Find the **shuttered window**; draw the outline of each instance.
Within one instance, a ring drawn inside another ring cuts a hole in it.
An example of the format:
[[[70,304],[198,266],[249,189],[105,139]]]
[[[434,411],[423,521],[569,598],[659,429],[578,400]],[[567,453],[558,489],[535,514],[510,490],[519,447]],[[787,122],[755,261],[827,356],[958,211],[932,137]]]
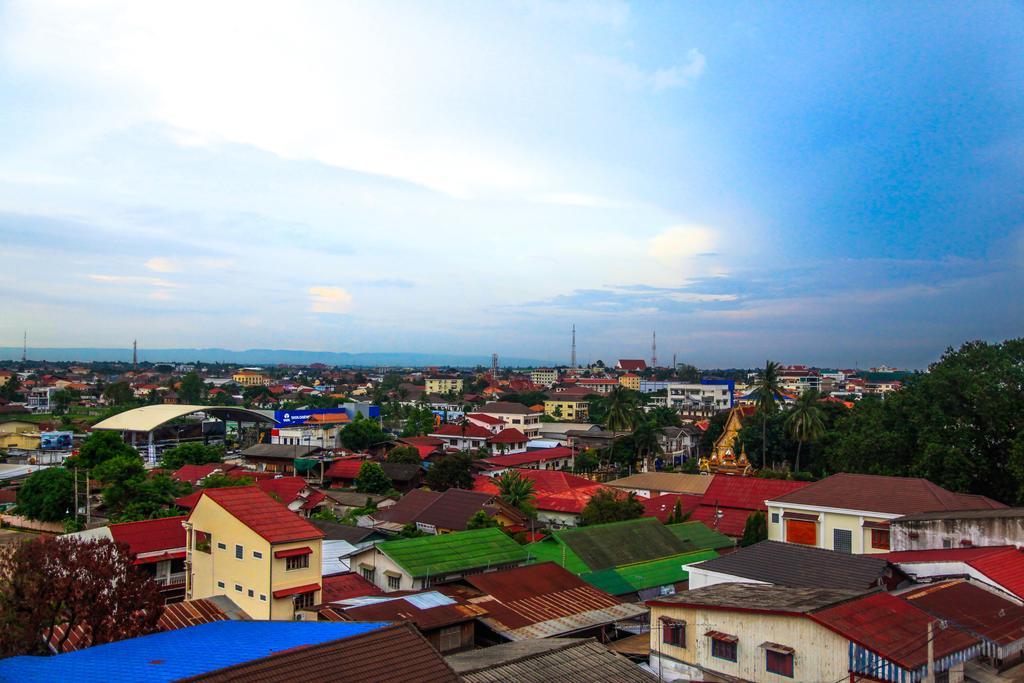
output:
[[[766,650],[766,671],[788,677],[793,677],[794,673],[793,660],[793,653],[783,653],[770,650]]]
[[[805,521],[790,519],[786,519],[785,522],[787,542],[812,546],[817,546],[817,526],[815,522]]]
[[[881,529],[872,529],[871,534],[871,545],[873,549],[890,549],[890,531]]]

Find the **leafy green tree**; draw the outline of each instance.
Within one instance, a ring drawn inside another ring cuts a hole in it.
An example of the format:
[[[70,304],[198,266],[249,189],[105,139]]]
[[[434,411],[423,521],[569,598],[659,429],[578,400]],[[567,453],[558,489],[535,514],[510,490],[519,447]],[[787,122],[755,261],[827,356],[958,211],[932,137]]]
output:
[[[98,430],[92,432],[82,443],[77,455],[67,459],[64,464],[70,468],[81,468],[90,470],[107,460],[120,456],[139,458],[139,454],[131,445],[127,444],[118,432],[106,430]]]
[[[112,510],[120,510],[137,498],[138,490],[146,478],[146,470],[138,455],[130,456],[120,455],[103,462],[92,470],[91,477],[103,484],[103,496],[105,505]]]
[[[717,413],[710,417],[708,427],[701,436],[698,445],[699,451],[702,455],[711,453],[715,443],[724,431],[729,415],[729,411],[723,411]]]
[[[109,384],[104,390],[102,396],[108,402],[116,406],[130,403],[134,401],[134,394],[130,386],[127,382],[122,381]]]
[[[643,420],[638,423],[631,437],[631,442],[634,450],[639,457],[643,458],[647,465],[648,470],[653,471],[654,467],[653,459],[663,452],[660,439],[660,433],[655,423],[650,420]]]
[[[681,502],[677,499],[672,511],[666,521],[666,524],[673,524],[682,523],[688,521],[692,515],[692,511],[683,513]]]
[[[71,391],[64,388],[53,393],[51,397],[52,411],[53,415],[63,415],[67,414],[72,403],[78,400],[79,396],[77,392]]]
[[[576,454],[574,458],[574,469],[576,472],[587,473],[592,472],[598,468],[600,460],[595,449],[587,449]]]
[[[471,455],[464,452],[444,456],[427,471],[425,482],[430,489],[437,491],[444,491],[450,488],[473,489],[472,459]]]
[[[761,452],[762,458],[761,467],[767,466],[767,420],[778,411],[777,397],[781,392],[781,384],[779,376],[779,363],[768,360],[755,386],[758,393],[756,401],[757,411],[762,423],[762,447]]]
[[[393,483],[378,463],[366,461],[362,464],[355,480],[355,487],[358,492],[378,494],[384,494],[388,492],[393,488]]]
[[[405,538],[416,538],[425,536],[428,534],[421,530],[413,523],[407,523],[396,536],[396,538],[404,539]]]
[[[757,511],[749,515],[745,523],[743,534],[740,542],[740,546],[745,547],[768,539],[766,516],[763,511]]]
[[[647,419],[653,422],[655,426],[659,428],[670,427],[679,427],[681,423],[680,415],[678,411],[672,408],[665,406],[658,406],[647,412]]]
[[[483,510],[479,510],[471,516],[467,523],[466,529],[470,530],[499,527],[499,524],[497,520],[490,516]]]
[[[30,475],[17,493],[17,512],[32,519],[47,522],[58,522],[73,515],[74,499],[74,480],[72,472],[62,467],[54,467],[38,470]]]
[[[160,464],[161,468],[176,470],[187,464],[197,465],[222,462],[224,453],[224,447],[208,445],[197,442],[188,442],[169,449],[163,452]]]
[[[422,461],[419,452],[415,447],[404,445],[399,445],[387,453],[387,462],[405,464],[413,464],[420,465]]]
[[[254,477],[242,476],[230,476],[220,472],[216,472],[205,477],[199,483],[200,487],[205,488],[220,488],[238,486],[249,486],[255,483]]]
[[[196,372],[193,371],[186,374],[182,379],[177,393],[182,403],[187,404],[199,404],[204,400],[207,388],[202,380]]]
[[[6,383],[0,386],[0,397],[4,398],[10,401],[19,401],[25,398],[20,392],[21,386],[21,381],[17,373],[13,373]]]
[[[800,471],[800,458],[801,450],[804,444],[818,439],[825,433],[825,425],[823,419],[823,412],[820,406],[820,394],[816,391],[810,390],[803,393],[798,399],[786,417],[786,425],[798,445],[795,463],[794,471]]]
[[[636,417],[637,401],[632,392],[621,386],[616,386],[607,394],[607,410],[604,424],[609,431],[616,432],[631,431],[636,423]]]
[[[632,491],[626,494],[609,489],[601,489],[593,495],[581,512],[581,523],[585,525],[592,525],[628,520],[642,517],[645,508]]]
[[[374,419],[358,418],[343,429],[340,436],[343,447],[355,452],[363,452],[373,445],[388,440],[389,436]]]
[[[402,436],[408,437],[425,435],[433,432],[435,428],[436,418],[430,406],[415,406],[410,409],[403,429]]]
[[[525,477],[519,472],[515,470],[509,470],[497,478],[496,482],[498,486],[500,498],[509,505],[521,510],[530,507],[535,496],[534,489],[534,482],[530,479]]]

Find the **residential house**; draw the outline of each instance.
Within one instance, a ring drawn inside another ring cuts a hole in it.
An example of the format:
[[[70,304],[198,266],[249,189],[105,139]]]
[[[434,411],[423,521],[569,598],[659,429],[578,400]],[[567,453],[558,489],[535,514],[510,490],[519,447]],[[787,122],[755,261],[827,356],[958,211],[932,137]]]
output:
[[[923,581],[962,577],[968,577],[973,581],[1001,592],[1020,604],[1024,603],[1024,549],[1008,546],[995,547],[959,548],[891,552],[882,556],[916,581]]]
[[[454,377],[430,377],[425,379],[425,391],[429,394],[435,394],[462,393],[464,384],[462,378]]]
[[[579,420],[587,420],[589,416],[589,402],[581,397],[565,397],[558,394],[554,394],[544,400],[544,414],[557,420],[564,420],[572,422]],[[545,427],[541,427],[540,432],[544,431]]]
[[[174,479],[178,481],[188,483],[193,486],[197,486],[207,477],[213,474],[226,474],[229,472],[241,469],[238,465],[223,463],[208,463],[199,465],[195,464],[188,464],[184,465],[169,475]]]
[[[767,508],[765,501],[808,486],[808,482],[723,475],[715,475],[701,498],[701,503],[692,513],[691,519],[701,521],[724,534],[737,538],[742,537],[747,519],[756,512],[765,513],[767,522]]]
[[[1024,507],[959,511],[947,511],[918,513],[895,518],[890,521],[891,546],[893,551],[1012,545],[1024,547]]]
[[[640,391],[641,377],[635,374],[627,372],[619,377],[618,382],[623,388],[634,391]]]
[[[687,424],[679,427],[665,427],[660,430],[658,437],[661,450],[661,455],[659,459],[672,465],[682,464],[696,455],[702,431],[692,425]]]
[[[614,681],[618,683],[651,683],[657,679],[625,658],[611,651],[604,645],[590,638],[540,638],[514,641],[449,656],[446,661],[465,683],[492,683],[496,681],[515,681],[519,683],[549,683],[554,675],[563,680],[586,681]]]
[[[588,431],[601,432],[602,430],[599,425],[582,422],[559,422],[557,423],[541,423],[541,430],[539,436],[540,440],[553,441],[563,446],[568,446],[570,441],[568,434],[570,431],[584,433]]]
[[[613,389],[620,386],[618,379],[608,378],[590,377],[592,378],[581,378],[576,381],[575,386],[582,388],[593,394],[605,395],[611,393]]]
[[[559,373],[557,369],[543,368],[535,369],[530,372],[530,381],[534,384],[546,387],[551,387],[558,383],[559,379]]]
[[[494,455],[526,452],[528,437],[517,428],[504,428],[497,432],[468,420],[459,425],[453,424],[442,425],[429,435],[442,440],[447,444],[448,448],[460,450],[488,450]]]
[[[605,486],[588,479],[562,471],[526,469],[516,468],[516,472],[533,482],[535,496],[531,503],[537,509],[537,520],[539,524],[555,528],[579,526],[582,511],[592,496]],[[498,487],[494,477],[481,475],[474,479],[474,490],[497,494]]]
[[[406,463],[376,462],[392,482],[393,487],[398,491],[403,493],[416,489],[421,485],[424,473],[423,468],[418,465]],[[325,470],[324,477],[333,487],[353,487],[363,464],[367,462],[374,462],[361,458],[345,458],[336,460]]]
[[[320,619],[331,621],[410,622],[440,654],[449,654],[463,651],[474,647],[477,619],[486,614],[486,608],[446,594],[434,591],[398,595],[378,595],[339,600],[316,611]]]
[[[370,506],[374,506],[381,510],[397,503],[397,496],[393,497],[375,494],[362,493],[354,491],[343,491],[326,489],[322,491],[325,497],[323,507],[338,516],[343,517],[355,510]]]
[[[689,590],[728,582],[778,585],[796,588],[829,588],[865,591],[882,587],[892,590],[906,581],[907,577],[882,557],[874,555],[852,555],[811,547],[766,540],[689,567]]]
[[[212,682],[260,681],[267,683],[287,683],[295,680],[295,672],[315,670],[319,680],[350,681],[457,683],[460,679],[411,625],[380,622],[298,622],[223,620],[122,640],[56,656],[19,656],[0,660],[0,680],[43,681],[171,682],[181,680]]]
[[[804,588],[738,583],[724,583],[650,600],[646,604],[651,608],[650,667],[664,680],[686,679],[766,682],[788,680],[812,683],[867,680],[921,682],[927,662],[926,634],[932,616],[888,592],[861,596],[858,591],[823,588]],[[976,657],[980,650],[980,640],[955,628],[937,629],[933,638],[937,672],[947,671],[953,664]]]
[[[476,530],[382,542],[354,557],[351,564],[366,579],[386,592],[401,590],[421,590],[431,586],[459,580],[470,574],[522,565],[527,559],[526,550],[502,531],[494,527]]]
[[[0,423],[0,448],[7,449],[39,450],[41,437],[39,424],[34,422],[19,420],[9,420]]]
[[[783,366],[779,372],[779,383],[783,391],[792,395],[799,396],[807,391],[820,391],[822,387],[822,379],[820,371],[801,365]]]
[[[649,498],[641,498],[640,500],[644,506],[643,517],[654,517],[663,523],[667,522],[668,518],[678,509],[679,513],[684,515],[691,514],[699,506],[702,500],[702,496],[686,494],[663,494]]]
[[[478,414],[482,414],[501,419],[508,428],[516,429],[523,433],[529,440],[538,438],[540,430],[540,417],[543,413],[532,408],[518,403],[501,401],[487,403],[474,412]]]
[[[614,640],[619,634],[619,628],[626,622],[646,617],[647,608],[622,601],[590,585],[551,561],[533,565],[467,576],[465,581],[479,592],[470,602],[486,611],[477,619],[500,640],[519,640],[570,635],[598,637],[601,641]]]
[[[692,474],[657,472],[646,472],[606,482],[607,486],[626,492],[631,492],[640,497],[648,498],[665,494],[678,494],[703,495],[713,481],[714,477]]]
[[[187,534],[186,599],[228,595],[245,611],[256,619],[291,620],[299,609],[318,603],[321,587],[321,541],[324,533],[255,486],[205,489],[184,523]]]
[[[688,410],[704,408],[713,409],[717,411],[730,409],[733,405],[732,387],[728,384],[686,383],[669,382],[666,387],[665,405],[671,408],[679,410]]]
[[[322,450],[319,446],[292,444],[293,445],[258,443],[241,451],[240,454],[247,464],[252,465],[258,472],[272,472],[277,474],[292,475],[296,474],[295,460],[309,460],[318,458]]]
[[[366,525],[379,529],[387,529],[398,533],[405,525],[412,524],[425,533],[440,534],[466,530],[468,521],[478,512],[482,511],[497,522],[502,527],[521,527],[526,521],[526,517],[520,512],[504,503],[494,494],[458,489],[451,489],[441,492],[418,489],[409,492],[394,505],[377,511],[360,520],[360,525]]]
[[[540,448],[520,453],[496,456],[482,459],[491,469],[487,472],[487,476],[497,476],[511,469],[519,468],[539,470],[567,470],[573,467],[575,454],[574,449],[559,446],[552,448]]]
[[[268,386],[273,382],[270,378],[257,371],[253,370],[244,369],[237,372],[232,375],[232,380],[237,384],[244,387],[261,386]]]
[[[857,554],[890,552],[890,521],[913,513],[1006,508],[1003,504],[983,496],[954,493],[924,479],[841,473],[826,478],[799,489],[767,500],[769,539],[813,546]]]

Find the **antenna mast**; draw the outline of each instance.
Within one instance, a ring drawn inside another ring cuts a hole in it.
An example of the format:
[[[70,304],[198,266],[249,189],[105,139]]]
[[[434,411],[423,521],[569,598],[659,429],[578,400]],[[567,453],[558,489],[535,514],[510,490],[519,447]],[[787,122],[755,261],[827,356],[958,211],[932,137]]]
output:
[[[651,364],[652,368],[657,366],[656,338],[656,331],[652,331],[652,336],[651,359]]]
[[[133,367],[133,370],[137,370],[137,340],[133,340],[133,359],[132,363]]]
[[[573,323],[572,328],[571,358],[571,368],[575,369],[577,365],[576,354],[576,341],[575,326]]]
[[[22,363],[26,362],[27,358],[27,330],[25,330],[23,334],[23,346]]]
[[[492,378],[497,381],[498,378],[498,354],[493,352],[492,357]]]

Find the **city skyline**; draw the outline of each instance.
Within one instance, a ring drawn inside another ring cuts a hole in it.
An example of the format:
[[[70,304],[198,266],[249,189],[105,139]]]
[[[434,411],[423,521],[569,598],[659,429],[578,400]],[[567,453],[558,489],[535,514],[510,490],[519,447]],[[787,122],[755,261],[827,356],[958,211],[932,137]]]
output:
[[[1001,340],[1020,333],[1024,309],[1007,303],[1024,282],[1024,164],[1023,10],[1016,4],[825,7],[596,3],[291,5],[288,10],[244,5],[119,5],[56,7],[41,3],[0,3],[0,233],[6,257],[0,280],[8,304],[0,325],[0,346],[20,347],[26,328],[30,347],[127,347],[137,337],[141,348],[255,348],[516,356],[563,362],[570,356],[569,326],[577,327],[580,361],[650,356],[651,330],[657,329],[659,355],[705,367],[754,367],[766,359],[837,367],[889,365],[919,369],[967,339]]]

